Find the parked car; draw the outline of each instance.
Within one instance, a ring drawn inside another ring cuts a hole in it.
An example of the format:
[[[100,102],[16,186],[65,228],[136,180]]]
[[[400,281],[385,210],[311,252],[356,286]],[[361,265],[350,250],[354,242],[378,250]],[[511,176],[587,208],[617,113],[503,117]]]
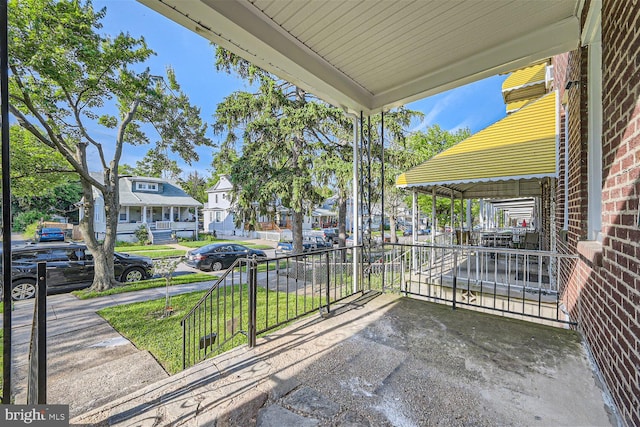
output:
[[[35,237],[36,242],[46,242],[65,241],[65,235],[63,231],[59,228],[43,228],[37,230]]]
[[[333,244],[337,244],[339,241],[339,228],[324,228],[326,229],[322,229],[322,233],[324,240],[328,242],[332,242]],[[345,233],[345,238],[349,237],[349,233]]]
[[[303,240],[303,252],[310,252],[320,250],[333,248],[333,243],[326,241],[320,236],[311,236]],[[278,243],[275,250],[275,254],[289,254],[293,253],[293,241],[283,241]]]
[[[84,244],[78,243],[61,244],[57,243],[49,243],[45,244],[31,244],[12,247],[12,300],[21,300],[35,297],[37,277],[37,263],[46,261],[47,275],[47,292],[52,293],[66,291],[90,286],[94,276],[94,266],[93,257]],[[152,277],[153,261],[148,257],[119,253],[114,253],[114,277],[120,282],[133,282]]]
[[[234,263],[236,259],[248,257],[266,258],[265,252],[261,250],[252,249],[242,245],[230,243],[214,243],[189,251],[184,264],[204,271],[218,271],[229,267]]]
[[[419,228],[417,231],[417,235],[425,235],[430,234],[430,228],[424,229]],[[404,237],[405,236],[409,236],[412,235],[412,227],[408,226],[410,227],[405,228],[403,232]]]

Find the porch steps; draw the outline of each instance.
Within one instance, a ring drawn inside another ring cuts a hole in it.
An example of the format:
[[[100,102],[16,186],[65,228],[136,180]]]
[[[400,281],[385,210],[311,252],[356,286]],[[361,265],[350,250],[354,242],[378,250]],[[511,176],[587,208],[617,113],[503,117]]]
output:
[[[151,230],[152,244],[168,244],[177,243],[176,239],[172,238],[172,230]]]

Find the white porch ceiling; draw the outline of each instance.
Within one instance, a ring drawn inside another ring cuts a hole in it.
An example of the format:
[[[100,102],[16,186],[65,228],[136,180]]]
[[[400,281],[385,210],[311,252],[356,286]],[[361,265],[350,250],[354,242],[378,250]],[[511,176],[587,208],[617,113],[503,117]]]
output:
[[[350,112],[373,113],[432,95],[474,81],[523,66],[577,48],[580,37],[578,14],[583,0],[273,0],[138,0],[149,7],[263,68]]]

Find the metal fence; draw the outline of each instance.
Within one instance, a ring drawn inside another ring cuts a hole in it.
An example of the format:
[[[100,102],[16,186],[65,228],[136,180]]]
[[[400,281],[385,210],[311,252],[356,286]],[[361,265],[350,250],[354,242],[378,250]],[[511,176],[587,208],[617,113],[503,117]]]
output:
[[[47,378],[47,351],[46,341],[47,337],[46,318],[46,297],[47,293],[46,272],[46,262],[41,262],[37,264],[37,292],[35,298],[34,311],[29,352],[28,373],[27,404],[31,405],[40,404],[46,404]]]
[[[400,292],[406,295],[448,304],[454,307],[459,305],[471,308],[563,323],[572,323],[563,309],[560,297],[566,285],[566,278],[560,275],[564,268],[575,264],[577,256],[550,252],[474,246],[444,246],[425,244],[414,245],[396,244],[384,244],[382,257],[366,271],[372,275],[370,281],[382,290]]]
[[[273,330],[310,313],[324,314],[330,312],[331,304],[357,292],[356,283],[361,283],[362,273],[359,260],[360,247],[350,247],[261,260],[245,258],[237,260],[203,296],[194,308],[182,319],[183,337],[183,368],[191,366],[207,358],[242,344],[255,345],[256,336]],[[361,279],[354,281],[354,276]],[[358,262],[354,264],[354,256]]]

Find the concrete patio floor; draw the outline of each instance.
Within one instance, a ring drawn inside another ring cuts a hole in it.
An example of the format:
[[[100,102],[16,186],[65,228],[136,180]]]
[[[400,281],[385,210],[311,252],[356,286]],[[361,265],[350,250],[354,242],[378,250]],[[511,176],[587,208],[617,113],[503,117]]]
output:
[[[324,318],[314,315],[259,340],[255,348],[240,347],[72,419],[72,425],[123,426],[317,426],[339,425],[362,426],[483,426],[504,425],[527,426],[603,426],[615,424],[578,335],[571,331],[444,306],[388,294],[369,293],[337,306]]]

